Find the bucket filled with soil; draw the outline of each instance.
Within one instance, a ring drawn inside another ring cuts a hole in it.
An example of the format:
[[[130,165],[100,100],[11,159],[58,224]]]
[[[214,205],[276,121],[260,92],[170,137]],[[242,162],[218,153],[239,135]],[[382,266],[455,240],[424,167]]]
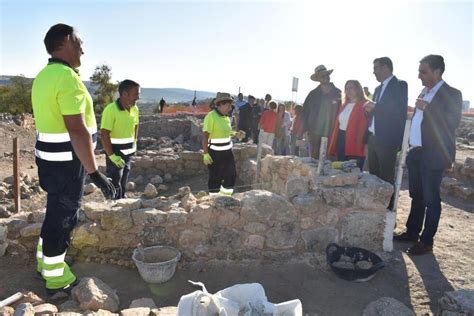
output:
[[[152,246],[143,248],[139,247],[134,250],[132,257],[143,280],[149,283],[162,283],[167,281],[173,277],[177,264],[181,257],[181,253],[175,248],[167,246]]]

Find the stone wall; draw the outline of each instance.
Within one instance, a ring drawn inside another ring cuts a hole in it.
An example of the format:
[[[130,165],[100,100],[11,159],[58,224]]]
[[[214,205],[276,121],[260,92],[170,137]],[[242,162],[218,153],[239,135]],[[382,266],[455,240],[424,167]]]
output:
[[[184,178],[201,174],[207,174],[208,170],[202,161],[202,152],[184,151],[178,152],[168,149],[162,150],[147,150],[139,152],[139,155],[133,157],[132,162],[131,177],[143,176],[145,184],[156,175],[164,176],[167,172],[174,178]],[[237,174],[241,174],[242,163],[246,161],[250,158],[255,158],[257,154],[257,146],[238,143],[234,144],[233,151],[236,162]],[[265,146],[262,152],[264,156],[272,152],[271,148]]]
[[[447,175],[457,179],[457,180],[462,181],[467,184],[471,186],[474,186],[474,158],[468,157],[467,157],[464,162],[465,163],[455,162],[452,168],[448,170],[447,171]]]
[[[452,168],[446,171],[447,176],[443,178],[441,185],[441,189],[443,193],[455,196],[467,202],[472,203],[474,202],[474,159],[470,157],[467,157],[464,163],[455,162]]]
[[[139,132],[139,137],[150,137],[159,138],[165,136],[167,136],[173,139],[183,134],[185,141],[200,136],[201,130],[200,126],[201,124],[201,120],[192,116],[188,116],[173,118],[157,115],[145,115],[140,117]]]
[[[395,223],[396,214],[386,209],[393,190],[393,186],[368,173],[361,173],[358,168],[348,166],[345,170],[331,168],[331,162],[326,160],[319,176],[317,173],[318,161],[308,157],[304,158],[289,156],[266,156],[262,161],[258,183],[253,184],[253,188],[262,188],[283,195],[295,205],[303,210],[308,208],[317,214],[315,230],[321,229],[325,232],[330,231],[332,235],[337,235],[336,240],[343,244],[358,245],[363,248],[375,249],[379,248],[389,252],[393,249],[392,235]],[[244,162],[241,172],[240,179],[255,179],[249,176],[256,174],[256,161],[251,159]]]
[[[34,128],[34,120],[32,114],[26,113],[24,113],[13,115],[9,113],[4,113],[0,112],[0,123],[7,124],[15,124],[22,127],[26,129],[30,129]]]
[[[468,141],[469,142],[474,142],[474,118],[470,117],[463,116],[457,129],[456,130],[456,137],[461,138]]]
[[[280,192],[271,192],[267,190],[253,190],[224,197],[194,196],[189,187],[182,187],[175,196],[149,199],[124,199],[114,202],[89,202],[84,205],[80,215],[80,222],[75,231],[70,251],[77,259],[100,261],[131,265],[130,255],[138,243],[148,245],[170,245],[176,247],[183,253],[185,260],[229,259],[234,260],[272,258],[276,260],[285,260],[299,254],[324,251],[328,243],[335,242],[344,245],[357,246],[377,251],[384,247],[387,212],[386,207],[392,191],[392,186],[371,175],[353,172],[347,173],[337,170],[326,169],[325,173],[335,173],[316,177],[313,162],[291,157],[276,157],[268,155],[264,160],[261,179],[274,179],[267,186]],[[0,242],[0,249],[9,244],[8,252],[22,254],[33,254],[44,214],[44,210],[31,214],[16,214],[12,217],[0,220],[0,235],[5,236]]]

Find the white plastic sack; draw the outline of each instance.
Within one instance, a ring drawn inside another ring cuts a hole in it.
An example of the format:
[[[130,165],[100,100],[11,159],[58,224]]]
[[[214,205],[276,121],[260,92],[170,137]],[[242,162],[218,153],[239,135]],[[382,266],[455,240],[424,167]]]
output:
[[[178,316],[302,316],[302,305],[299,299],[276,304],[268,302],[264,289],[259,283],[245,284],[238,284],[220,291],[214,294],[208,293],[204,285],[205,284],[188,281],[194,284],[202,286],[202,291],[196,291],[187,295],[182,296],[178,304]]]

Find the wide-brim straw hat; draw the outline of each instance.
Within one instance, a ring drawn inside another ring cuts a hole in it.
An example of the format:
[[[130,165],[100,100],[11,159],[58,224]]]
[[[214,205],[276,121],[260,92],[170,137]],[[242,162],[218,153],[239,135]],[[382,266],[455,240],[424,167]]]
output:
[[[314,81],[319,81],[320,78],[326,75],[330,75],[333,71],[333,69],[329,70],[323,65],[320,65],[315,68],[314,74],[311,75],[310,79]]]
[[[224,101],[234,101],[234,99],[229,93],[221,92],[217,92],[216,96],[215,101],[216,104]]]

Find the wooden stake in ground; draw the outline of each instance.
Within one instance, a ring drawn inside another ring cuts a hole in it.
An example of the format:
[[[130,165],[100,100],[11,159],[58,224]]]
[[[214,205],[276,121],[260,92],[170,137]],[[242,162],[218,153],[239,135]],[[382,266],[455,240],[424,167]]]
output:
[[[15,137],[13,141],[13,175],[14,193],[14,197],[15,209],[16,213],[19,213],[21,208],[20,201],[20,196],[19,175],[19,141],[17,137]]]
[[[328,138],[326,137],[322,137],[321,140],[318,165],[317,172],[318,177],[320,175],[321,175],[326,157],[327,146]]]
[[[406,156],[407,152],[408,144],[409,133],[410,131],[411,121],[412,120],[408,119],[406,121],[403,140],[402,145],[402,150],[399,159],[397,171],[395,184],[394,201],[392,211],[396,211],[399,198],[399,194],[401,186],[403,175],[403,169],[405,165]]]

